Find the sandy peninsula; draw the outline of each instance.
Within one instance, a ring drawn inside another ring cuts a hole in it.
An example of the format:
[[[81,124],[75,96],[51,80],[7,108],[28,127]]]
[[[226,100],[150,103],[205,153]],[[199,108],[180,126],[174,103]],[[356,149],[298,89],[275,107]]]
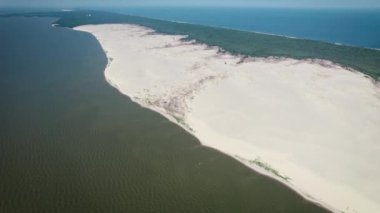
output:
[[[217,48],[183,40],[184,36],[162,35],[143,27],[132,25],[110,24],[81,26],[74,29],[92,33],[99,41],[107,55],[109,63],[105,71],[106,80],[121,92],[140,104],[162,114],[196,136],[204,145],[212,147],[233,157],[255,170],[270,176],[286,184],[308,199],[315,201],[335,212],[354,212],[367,213],[380,212],[380,87],[365,75],[322,60],[298,60],[282,58],[244,58],[228,54]]]

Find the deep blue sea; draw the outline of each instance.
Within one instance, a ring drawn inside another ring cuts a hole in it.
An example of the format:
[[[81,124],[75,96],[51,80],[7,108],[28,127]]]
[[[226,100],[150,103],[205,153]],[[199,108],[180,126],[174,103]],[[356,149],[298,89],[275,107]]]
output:
[[[282,9],[266,8],[264,9],[254,8],[169,8],[157,7],[153,8],[147,7],[141,8],[114,9],[118,12],[167,20],[185,22],[204,25],[222,27],[280,35],[324,41],[334,43],[373,48],[380,48],[380,9]]]

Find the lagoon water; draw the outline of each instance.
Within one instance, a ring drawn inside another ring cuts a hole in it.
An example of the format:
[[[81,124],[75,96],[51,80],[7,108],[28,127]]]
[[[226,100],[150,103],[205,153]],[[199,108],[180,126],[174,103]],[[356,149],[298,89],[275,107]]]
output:
[[[44,18],[0,18],[0,212],[8,213],[81,212],[164,212],[237,212],[309,212],[326,212],[325,210],[305,200],[291,190],[279,183],[256,173],[233,159],[212,149],[200,145],[195,138],[162,116],[136,104],[113,88],[105,81],[103,72],[107,62],[106,57],[96,39],[89,34],[68,29],[50,27],[54,19]]]
[[[380,9],[306,9],[252,8],[183,8],[147,7],[134,7],[136,8],[118,9],[114,9],[113,11],[129,14],[174,21],[178,21],[211,26],[225,27],[242,30],[260,32],[286,36],[316,40],[371,48],[380,48]]]

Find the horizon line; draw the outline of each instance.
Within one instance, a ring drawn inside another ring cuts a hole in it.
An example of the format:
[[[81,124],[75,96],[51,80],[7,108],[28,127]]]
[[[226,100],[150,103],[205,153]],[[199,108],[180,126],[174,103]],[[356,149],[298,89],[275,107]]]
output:
[[[97,5],[93,6],[89,5],[54,5],[50,6],[20,5],[0,5],[0,9],[19,9],[17,8],[24,9],[56,9],[88,9],[111,8],[116,8],[114,7],[123,8],[231,8],[262,9],[359,9],[366,9],[373,10],[380,9],[380,5],[376,6],[286,6],[280,5],[282,6],[263,5],[257,6],[259,5],[216,5],[218,6],[210,5]]]

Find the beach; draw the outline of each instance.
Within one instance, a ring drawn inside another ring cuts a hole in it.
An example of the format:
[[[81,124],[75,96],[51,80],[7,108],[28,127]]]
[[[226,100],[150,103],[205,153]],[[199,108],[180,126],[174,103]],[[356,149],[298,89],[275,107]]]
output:
[[[252,58],[229,54],[217,47],[211,47],[191,41],[182,40],[187,36],[157,34],[153,30],[135,25],[121,24],[109,24],[105,25],[84,25],[73,29],[91,33],[97,38],[108,58],[108,65],[105,71],[105,78],[113,86],[139,104],[158,112],[179,125],[198,138],[203,145],[211,147],[231,156],[257,171],[274,178],[292,188],[308,199],[316,202],[336,212],[380,212],[380,200],[377,194],[380,190],[380,172],[377,167],[380,163],[380,145],[377,141],[380,137],[380,89],[373,80],[363,74],[324,60],[299,60],[284,58]]]

